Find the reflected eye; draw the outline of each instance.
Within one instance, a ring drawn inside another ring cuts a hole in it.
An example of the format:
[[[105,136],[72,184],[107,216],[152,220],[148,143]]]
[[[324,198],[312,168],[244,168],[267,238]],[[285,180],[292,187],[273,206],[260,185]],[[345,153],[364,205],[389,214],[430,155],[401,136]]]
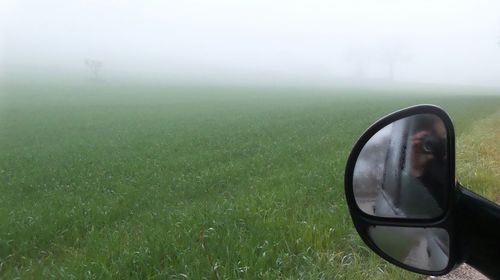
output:
[[[432,154],[438,158],[442,158],[444,154],[446,144],[444,139],[434,136],[430,135],[426,137],[425,137],[423,141],[423,151],[429,154]]]

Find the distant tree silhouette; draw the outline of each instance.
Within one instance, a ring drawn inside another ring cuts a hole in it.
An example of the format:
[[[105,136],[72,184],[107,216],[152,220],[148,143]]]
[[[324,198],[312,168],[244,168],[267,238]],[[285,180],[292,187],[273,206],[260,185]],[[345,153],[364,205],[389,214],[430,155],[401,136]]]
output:
[[[365,49],[360,48],[356,47],[351,47],[346,50],[345,57],[345,59],[349,62],[353,64],[354,68],[353,69],[353,77],[356,78],[364,78],[365,76],[365,69],[370,60],[370,53]]]
[[[398,41],[389,41],[382,47],[380,55],[380,61],[388,66],[388,77],[391,81],[395,79],[396,72],[396,68],[397,64],[408,61],[410,58],[410,56],[402,44]]]
[[[100,73],[103,66],[103,65],[102,61],[90,59],[85,59],[84,63],[92,74],[92,80],[97,81],[102,81],[100,77]]]

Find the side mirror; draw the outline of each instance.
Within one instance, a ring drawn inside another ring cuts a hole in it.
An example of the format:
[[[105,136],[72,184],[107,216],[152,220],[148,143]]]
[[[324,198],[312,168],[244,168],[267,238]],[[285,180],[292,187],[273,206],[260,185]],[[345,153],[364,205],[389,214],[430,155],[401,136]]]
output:
[[[442,275],[448,273],[456,265],[453,229],[449,217],[453,207],[453,199],[455,195],[455,139],[452,121],[446,113],[438,107],[430,105],[420,105],[393,113],[379,120],[364,133],[355,145],[348,160],[345,176],[345,192],[351,216],[357,231],[365,243],[375,252],[390,262],[404,268],[418,273],[430,275]]]

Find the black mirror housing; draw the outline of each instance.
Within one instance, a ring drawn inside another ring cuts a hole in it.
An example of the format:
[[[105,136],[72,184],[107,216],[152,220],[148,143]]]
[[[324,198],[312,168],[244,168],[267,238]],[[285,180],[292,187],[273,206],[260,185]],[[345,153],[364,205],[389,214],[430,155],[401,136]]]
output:
[[[447,113],[439,107],[431,105],[418,105],[392,113],[375,122],[358,140],[349,156],[345,172],[345,193],[351,216],[356,229],[364,242],[379,255],[393,264],[414,272],[429,275],[444,275],[453,269],[460,261],[457,253],[456,238],[454,231],[453,213],[455,193],[455,137],[453,124]],[[442,168],[439,174],[424,175],[425,165],[439,158]],[[433,199],[428,200],[422,199],[425,195]],[[425,191],[415,194],[417,188]],[[432,135],[445,135],[440,138]],[[431,180],[424,180],[427,175]]]

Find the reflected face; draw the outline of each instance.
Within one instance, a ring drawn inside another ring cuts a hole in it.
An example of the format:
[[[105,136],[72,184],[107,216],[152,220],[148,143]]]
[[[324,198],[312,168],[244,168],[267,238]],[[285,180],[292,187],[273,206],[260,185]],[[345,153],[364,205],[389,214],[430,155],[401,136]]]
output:
[[[429,271],[441,271],[447,267],[449,260],[449,236],[445,229],[437,228],[394,227],[387,226],[370,226],[368,233],[370,237],[377,247],[394,259],[409,266]]]
[[[447,137],[445,123],[438,117],[431,114],[420,114],[398,120],[385,127],[378,132],[368,141],[359,154],[354,170],[353,187],[357,205],[364,212],[371,215],[382,217],[420,218],[434,218],[440,216],[444,211],[446,203],[445,199],[449,180],[447,169]]]

